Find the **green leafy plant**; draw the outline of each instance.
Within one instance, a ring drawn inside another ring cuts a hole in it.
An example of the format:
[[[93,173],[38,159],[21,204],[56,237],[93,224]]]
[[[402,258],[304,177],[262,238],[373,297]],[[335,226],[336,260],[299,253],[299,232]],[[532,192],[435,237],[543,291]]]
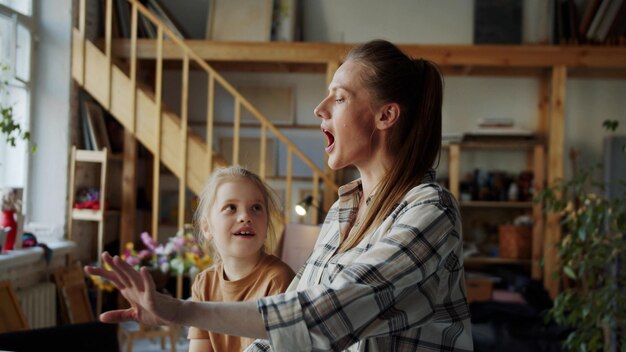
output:
[[[0,113],[1,117],[0,122],[0,134],[2,134],[8,144],[15,148],[17,138],[26,141],[30,141],[30,133],[22,129],[21,125],[15,121],[13,110],[13,106],[9,105],[0,104]],[[0,94],[8,95],[8,81],[3,78],[0,82]],[[8,66],[0,63],[0,74],[9,70]],[[36,152],[36,144],[31,144],[31,152]]]
[[[572,329],[563,344],[564,349],[579,351],[626,351],[626,199],[626,195],[609,199],[604,196],[604,184],[598,181],[599,166],[577,171],[570,181],[558,181],[547,187],[539,193],[536,200],[545,203],[546,210],[560,214],[562,227],[562,237],[557,246],[562,273],[566,276],[566,286],[555,299],[553,307],[548,314],[548,318],[561,325]],[[616,131],[619,122],[606,120],[603,125],[608,131]],[[622,179],[621,184],[626,186],[626,179]]]

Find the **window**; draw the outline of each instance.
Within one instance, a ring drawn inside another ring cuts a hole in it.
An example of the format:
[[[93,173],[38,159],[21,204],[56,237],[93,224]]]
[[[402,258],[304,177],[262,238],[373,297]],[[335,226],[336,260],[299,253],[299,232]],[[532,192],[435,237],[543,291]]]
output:
[[[1,82],[7,82],[0,96],[0,107],[13,107],[13,118],[25,131],[29,131],[32,84],[32,52],[34,32],[34,26],[32,20],[32,0],[0,0],[0,63],[8,68],[0,73]],[[28,144],[19,138],[14,147],[7,143],[5,136],[1,134],[0,143],[0,186],[24,187],[26,180],[28,153]]]

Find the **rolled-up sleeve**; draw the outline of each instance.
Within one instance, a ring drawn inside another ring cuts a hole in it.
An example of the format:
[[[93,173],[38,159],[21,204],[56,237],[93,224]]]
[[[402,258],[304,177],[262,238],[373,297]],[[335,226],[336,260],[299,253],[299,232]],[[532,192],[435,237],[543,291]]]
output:
[[[265,324],[273,351],[300,351],[341,350],[365,338],[392,334],[425,324],[431,320],[437,308],[440,284],[458,260],[461,237],[456,208],[450,209],[438,203],[424,203],[402,204],[385,221],[379,229],[385,233],[371,243],[362,244],[351,250],[337,256],[338,260],[327,265],[328,283],[320,284],[301,290],[259,299],[257,303]]]

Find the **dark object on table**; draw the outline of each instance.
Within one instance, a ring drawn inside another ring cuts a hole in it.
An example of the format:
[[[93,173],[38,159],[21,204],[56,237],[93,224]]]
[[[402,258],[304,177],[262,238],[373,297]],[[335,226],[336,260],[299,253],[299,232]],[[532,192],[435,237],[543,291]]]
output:
[[[0,350],[18,351],[22,352],[58,350],[66,351],[115,352],[119,351],[119,347],[117,333],[117,325],[113,324],[106,324],[98,322],[90,322],[81,324],[63,325],[55,327],[36,329],[14,332],[0,334]]]

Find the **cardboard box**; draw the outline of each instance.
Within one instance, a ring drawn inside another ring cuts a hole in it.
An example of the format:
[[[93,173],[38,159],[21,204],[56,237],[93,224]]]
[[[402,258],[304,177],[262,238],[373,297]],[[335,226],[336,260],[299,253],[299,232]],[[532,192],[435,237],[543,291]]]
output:
[[[493,280],[489,278],[466,278],[466,287],[467,299],[469,303],[473,302],[488,301],[492,299],[493,287]]]
[[[530,259],[531,255],[532,237],[532,226],[518,226],[507,224],[503,225],[500,225],[498,229],[499,237],[499,256],[503,258],[518,259]]]

